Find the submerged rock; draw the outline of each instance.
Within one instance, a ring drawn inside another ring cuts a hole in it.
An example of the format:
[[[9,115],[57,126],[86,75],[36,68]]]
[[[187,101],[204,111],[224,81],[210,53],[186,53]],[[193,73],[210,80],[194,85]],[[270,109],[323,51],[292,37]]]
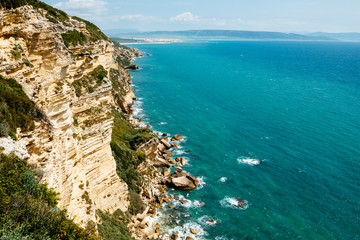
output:
[[[197,234],[200,232],[196,229],[194,228],[192,228],[190,226],[190,231],[191,233],[196,235]]]

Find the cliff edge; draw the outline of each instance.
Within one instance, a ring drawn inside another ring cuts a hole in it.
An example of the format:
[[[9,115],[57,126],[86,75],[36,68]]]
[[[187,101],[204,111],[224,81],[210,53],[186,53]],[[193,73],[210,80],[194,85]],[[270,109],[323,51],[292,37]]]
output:
[[[111,213],[117,209],[128,210],[129,204],[127,184],[116,174],[116,166],[110,145],[113,125],[112,105],[125,113],[129,113],[135,97],[130,86],[130,76],[116,60],[117,56],[113,43],[94,25],[82,19],[69,16],[38,1],[29,1],[35,4],[21,6],[16,8],[4,7],[0,9],[0,75],[15,79],[22,87],[26,94],[43,114],[44,118],[35,122],[34,128],[27,132],[18,131],[16,144],[20,143],[27,153],[27,163],[44,172],[41,182],[46,182],[50,188],[54,188],[60,195],[59,207],[67,209],[69,217],[84,227],[90,221],[99,222],[95,210],[99,209]],[[115,81],[121,84],[115,90],[112,85]],[[138,55],[133,49],[131,54]],[[6,5],[6,1],[2,1],[2,6]]]

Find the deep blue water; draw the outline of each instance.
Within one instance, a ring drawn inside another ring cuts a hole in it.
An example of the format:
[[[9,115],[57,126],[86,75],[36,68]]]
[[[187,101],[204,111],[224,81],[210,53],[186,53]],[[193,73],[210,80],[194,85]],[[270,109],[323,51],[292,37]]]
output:
[[[187,137],[175,156],[185,156],[189,161],[184,170],[202,179],[206,184],[191,192],[187,198],[193,202],[184,208],[193,218],[185,218],[183,212],[176,231],[185,231],[191,225],[204,229],[197,238],[204,239],[360,239],[360,43],[292,42],[211,42],[207,43],[188,43],[157,45],[135,45],[143,52],[153,54],[136,60],[141,70],[132,73],[135,92],[140,99],[135,106],[144,110],[135,113],[147,121],[155,130],[172,134],[179,133]],[[238,196],[248,203],[246,208],[240,208],[233,204]],[[204,223],[209,217],[221,222],[213,226]]]

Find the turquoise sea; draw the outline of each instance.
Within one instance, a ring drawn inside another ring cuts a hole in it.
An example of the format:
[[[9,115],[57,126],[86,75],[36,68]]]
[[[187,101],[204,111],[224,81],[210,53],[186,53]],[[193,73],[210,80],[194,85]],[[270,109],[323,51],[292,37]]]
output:
[[[185,197],[186,192],[171,192],[191,201],[184,205],[176,203],[180,210],[173,212],[164,207],[164,217],[175,224],[167,226],[169,232],[178,231],[181,236],[187,236],[189,225],[198,228],[200,232],[195,239],[360,239],[360,43],[340,42],[245,42],[216,42],[132,45],[146,54],[134,61],[142,69],[132,72],[135,93],[139,99],[135,106],[135,115],[143,119],[156,131],[185,135],[185,141],[180,142],[181,149],[174,150],[174,156],[184,156],[189,162],[183,169],[202,180],[200,186]],[[244,200],[246,207],[236,207],[237,196]],[[207,224],[206,219],[215,219],[219,224]],[[170,214],[177,215],[178,219],[170,218]]]

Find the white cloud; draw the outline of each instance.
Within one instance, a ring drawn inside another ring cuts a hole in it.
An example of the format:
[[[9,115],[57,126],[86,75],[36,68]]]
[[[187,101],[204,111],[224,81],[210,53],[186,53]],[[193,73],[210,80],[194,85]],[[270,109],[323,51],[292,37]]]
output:
[[[174,17],[171,17],[170,19],[171,21],[188,22],[192,22],[199,21],[200,17],[192,14],[191,12],[185,12],[183,13],[178,15]]]
[[[106,8],[107,2],[100,0],[68,0],[66,1],[60,2],[55,4],[54,7],[64,10],[68,12],[72,15],[85,16],[90,16],[99,15],[103,14],[106,10]]]

